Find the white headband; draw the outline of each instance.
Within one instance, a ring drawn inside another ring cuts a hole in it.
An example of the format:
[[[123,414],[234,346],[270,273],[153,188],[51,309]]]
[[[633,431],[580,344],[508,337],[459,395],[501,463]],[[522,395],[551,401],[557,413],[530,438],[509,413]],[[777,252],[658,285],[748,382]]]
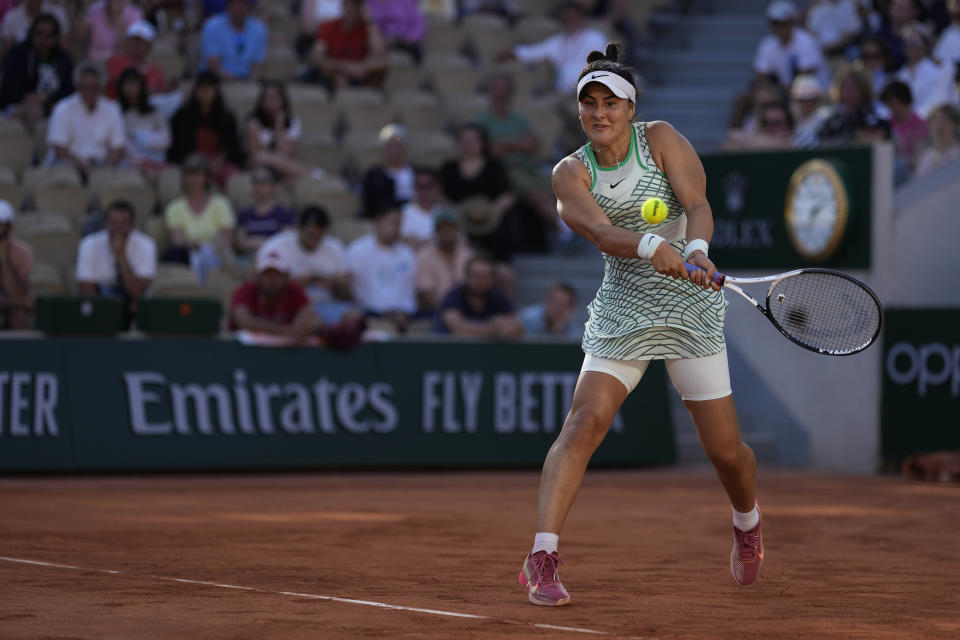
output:
[[[620,98],[629,100],[636,104],[636,88],[629,82],[617,74],[610,72],[601,70],[589,73],[580,80],[577,87],[577,94],[578,98],[586,85],[590,83],[595,82],[605,85],[612,91],[614,95]]]

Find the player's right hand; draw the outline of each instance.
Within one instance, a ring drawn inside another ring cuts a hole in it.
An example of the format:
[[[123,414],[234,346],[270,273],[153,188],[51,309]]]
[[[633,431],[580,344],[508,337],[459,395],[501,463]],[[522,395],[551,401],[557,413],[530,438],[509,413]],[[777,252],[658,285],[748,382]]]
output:
[[[685,280],[689,278],[683,259],[680,253],[667,242],[661,242],[657,248],[651,261],[654,268],[657,272],[671,277]]]

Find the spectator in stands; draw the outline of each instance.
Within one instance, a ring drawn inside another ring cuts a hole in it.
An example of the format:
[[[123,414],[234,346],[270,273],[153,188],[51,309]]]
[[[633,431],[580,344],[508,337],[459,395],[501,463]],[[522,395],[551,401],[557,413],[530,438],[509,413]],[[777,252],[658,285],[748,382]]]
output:
[[[444,164],[440,173],[442,186],[447,199],[458,206],[462,213],[467,233],[474,245],[494,254],[500,260],[508,260],[515,249],[516,235],[513,217],[516,199],[511,190],[508,175],[502,164],[490,156],[489,145],[485,130],[477,124],[472,123],[462,126],[459,135],[460,148],[459,157]]]
[[[201,70],[210,70],[224,80],[237,80],[254,79],[258,77],[260,68],[266,57],[268,40],[267,26],[252,13],[252,0],[228,0],[225,12],[211,17],[204,24],[201,36]]]
[[[513,304],[507,296],[495,286],[495,263],[491,257],[483,254],[477,254],[470,258],[466,266],[466,276],[464,284],[455,288],[447,294],[442,303],[435,321],[434,330],[439,333],[449,333],[459,336],[485,338],[503,338],[518,337],[523,334],[523,326],[515,312]]]
[[[13,236],[14,220],[14,208],[6,201],[0,199],[0,327],[11,329],[30,329],[28,313],[31,307],[30,277],[33,261],[33,252],[30,247]]]
[[[220,78],[211,72],[203,72],[198,75],[189,101],[177,110],[172,120],[173,142],[167,157],[171,163],[182,164],[188,156],[197,153],[208,159],[219,183],[224,185],[231,174],[244,164],[235,116],[226,106],[220,90]]]
[[[854,44],[862,29],[862,23],[859,13],[858,0],[816,0],[808,10],[805,25],[807,30],[819,43],[824,56],[842,56],[850,46]]]
[[[73,93],[73,66],[69,55],[60,45],[60,24],[51,14],[40,14],[31,25],[28,38],[8,51],[3,61],[0,83],[0,110],[21,120],[31,132],[38,121],[50,115],[54,104]]]
[[[831,91],[832,104],[830,112],[817,134],[821,142],[840,143],[852,141],[868,117],[876,116],[873,106],[873,95],[871,79],[864,71],[851,67],[844,67],[837,72]]]
[[[884,41],[891,57],[893,69],[898,69],[905,61],[904,44],[902,38],[901,31],[904,26],[911,22],[923,20],[925,16],[925,8],[920,0],[890,0],[887,10],[882,15],[882,22],[870,35]]]
[[[278,251],[268,251],[258,255],[255,267],[256,279],[244,283],[235,291],[231,302],[230,321],[233,329],[288,337],[298,342],[304,341],[319,330],[321,322],[312,309],[303,287],[289,277],[290,265]]]
[[[304,209],[300,214],[299,228],[284,231],[270,238],[260,251],[277,250],[290,263],[291,276],[305,288],[317,314],[328,324],[338,323],[348,312],[355,310],[350,300],[352,296],[346,253],[342,241],[329,235],[330,219],[325,209],[313,206]]]
[[[944,92],[951,82],[945,76],[947,72],[928,56],[932,35],[931,29],[925,23],[914,22],[906,24],[901,31],[904,47],[906,62],[895,77],[909,85],[913,99],[914,108],[921,117],[925,118],[936,105],[944,100]]]
[[[309,34],[310,39],[312,40],[317,28],[322,24],[329,21],[339,19],[343,13],[343,0],[301,0],[299,16],[303,34]]]
[[[889,50],[885,41],[877,37],[872,37],[860,44],[860,63],[862,67],[871,77],[874,95],[879,95],[891,78],[892,68],[892,61]]]
[[[234,246],[237,252],[242,255],[250,255],[259,249],[270,237],[293,227],[295,223],[295,217],[292,210],[277,201],[277,189],[279,177],[276,171],[268,166],[262,165],[255,168],[252,173],[254,203],[237,214],[237,223],[235,231]]]
[[[52,150],[53,162],[72,164],[86,177],[94,167],[117,165],[123,157],[126,141],[123,117],[118,104],[102,95],[105,76],[98,64],[88,62],[80,65],[75,72],[76,93],[60,101],[54,108],[50,117],[47,138],[48,147]]]
[[[320,81],[333,90],[348,85],[381,86],[386,69],[383,40],[376,23],[366,17],[363,0],[344,0],[342,17],[322,23],[316,31],[314,47],[310,55],[311,62],[317,68]]]
[[[779,102],[774,102],[760,105],[757,112],[757,126],[755,131],[746,134],[741,131],[734,130],[730,132],[723,145],[725,149],[784,149],[793,147],[793,120],[789,109],[786,104]]]
[[[438,213],[443,210],[442,193],[437,172],[432,169],[422,168],[416,170],[414,181],[414,198],[402,206],[401,238],[415,250],[419,249],[430,242],[434,238],[435,224],[435,219]]]
[[[125,161],[141,170],[152,180],[166,164],[166,156],[171,143],[171,135],[169,123],[162,113],[150,104],[146,77],[134,68],[129,68],[122,72],[117,81],[117,91],[119,95],[119,102],[123,115],[126,134]]]
[[[347,249],[347,263],[352,282],[353,298],[367,316],[384,318],[393,324],[399,332],[403,332],[410,318],[416,311],[415,271],[416,267],[416,256],[408,246],[400,241],[400,229],[401,215],[397,208],[385,208],[376,213],[373,232],[355,240]]]
[[[742,134],[751,134],[757,130],[757,114],[760,106],[772,103],[783,103],[788,101],[789,97],[786,88],[781,86],[774,80],[767,77],[758,76],[753,79],[751,89],[738,96],[732,109],[729,129],[740,130]]]
[[[560,19],[563,29],[562,33],[551,36],[539,43],[515,46],[512,53],[500,57],[506,59],[513,57],[527,64],[545,61],[551,62],[556,72],[555,89],[567,95],[574,91],[584,60],[589,52],[594,50],[603,51],[607,43],[607,36],[602,32],[587,25],[586,14],[583,5],[575,1],[562,2],[560,13]]]
[[[0,26],[0,54],[6,54],[13,46],[27,41],[35,20],[42,15],[49,15],[55,19],[58,27],[56,44],[65,50],[69,50],[70,21],[64,8],[53,2],[37,0],[24,0],[6,13]]]
[[[923,176],[946,164],[957,160],[960,156],[960,141],[957,136],[960,129],[960,109],[954,105],[946,104],[937,107],[932,111],[928,119],[929,127],[933,144],[921,152],[917,165],[916,176]]]
[[[231,246],[236,221],[233,209],[229,201],[223,196],[214,192],[213,175],[208,163],[201,155],[193,155],[183,164],[183,195],[170,203],[165,211],[165,219],[169,235],[169,247],[164,257],[164,262],[178,262],[190,265],[200,282],[205,282],[207,273],[222,264],[225,250]]]
[[[297,160],[297,146],[302,134],[302,126],[299,118],[293,113],[287,91],[283,83],[275,81],[265,81],[253,111],[247,119],[246,130],[246,145],[251,165],[263,165],[271,167],[284,178],[295,178],[305,176],[308,170]]]
[[[119,92],[117,81],[126,69],[135,69],[142,74],[145,78],[147,88],[150,93],[161,92],[168,88],[167,80],[162,69],[148,61],[148,57],[151,51],[156,34],[155,30],[149,22],[139,20],[127,29],[122,51],[117,52],[110,57],[106,64],[108,76],[107,95],[115,100]]]
[[[154,240],[149,236],[135,229],[135,210],[129,202],[120,200],[111,203],[106,210],[104,229],[86,236],[81,240],[77,254],[76,275],[78,289],[82,295],[120,298],[124,303],[127,328],[136,310],[137,303],[157,275],[157,250]]]
[[[83,18],[77,20],[76,37],[86,50],[88,59],[104,64],[117,49],[120,36],[127,33],[128,29],[136,22],[143,20],[143,13],[141,9],[127,0],[99,0],[89,5]]]
[[[422,55],[422,45],[426,31],[426,23],[417,0],[366,0],[366,9],[368,14],[377,25],[387,49],[397,49],[409,52],[419,61]]]
[[[394,205],[401,205],[411,200],[414,195],[414,170],[407,158],[407,144],[408,134],[406,128],[401,125],[390,124],[383,127],[379,134],[379,140],[383,150],[383,163],[368,170],[364,178],[362,187],[364,215],[370,217],[376,212]]]
[[[576,338],[581,338],[584,326],[573,323],[573,318],[576,302],[576,292],[570,284],[560,282],[552,285],[547,289],[542,302],[526,307],[520,311],[519,316],[526,336],[546,336]]]
[[[492,13],[513,20],[520,16],[522,12],[516,0],[459,0],[459,16],[461,19],[469,15],[479,13]]]
[[[775,0],[767,6],[766,15],[773,33],[764,37],[758,46],[754,61],[754,69],[757,75],[772,78],[785,88],[789,87],[797,74],[804,73],[813,74],[825,87],[829,82],[829,72],[818,42],[808,33],[796,25],[798,13],[795,4],[787,0]]]
[[[891,115],[890,120],[898,156],[911,168],[915,167],[920,153],[923,148],[928,142],[929,134],[927,122],[917,114],[913,107],[912,91],[908,85],[900,81],[893,81],[886,86],[881,93],[880,99]]]
[[[794,124],[794,130],[793,143],[799,148],[811,148],[817,146],[818,142],[817,134],[825,119],[829,114],[829,108],[823,105],[824,94],[817,79],[809,75],[798,75],[791,86],[790,93],[790,111]]]
[[[448,293],[455,287],[462,284],[465,278],[467,262],[472,254],[463,235],[457,215],[449,210],[440,210],[433,219],[435,240],[421,249],[417,256],[416,283],[418,306],[421,312],[434,312],[441,304]]]
[[[951,16],[951,24],[941,33],[934,50],[933,57],[937,59],[941,64],[946,64],[957,65],[960,61],[960,0],[946,0],[946,6]]]
[[[528,118],[512,108],[513,96],[513,81],[511,75],[501,74],[490,79],[488,90],[491,102],[491,110],[479,115],[476,120],[486,131],[490,141],[491,155],[501,161],[507,170],[514,191],[539,214],[539,227],[553,229],[557,226],[556,199],[553,193],[549,177],[538,170],[536,155],[541,143]],[[551,146],[555,144],[554,140],[545,142]]]

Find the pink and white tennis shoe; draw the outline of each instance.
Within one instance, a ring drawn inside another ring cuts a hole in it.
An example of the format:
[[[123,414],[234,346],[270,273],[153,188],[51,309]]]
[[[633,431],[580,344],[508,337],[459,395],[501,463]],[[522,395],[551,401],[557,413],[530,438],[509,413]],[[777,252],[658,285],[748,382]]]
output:
[[[763,561],[764,553],[761,531],[762,523],[762,517],[760,522],[751,530],[744,532],[734,527],[734,546],[731,554],[730,563],[731,571],[734,579],[740,586],[752,585],[756,579]]]
[[[536,605],[545,606],[561,606],[568,605],[571,601],[570,596],[560,581],[557,569],[561,561],[556,551],[549,554],[545,551],[538,551],[537,553],[529,554],[526,558],[519,576],[519,583],[527,589],[530,602]]]

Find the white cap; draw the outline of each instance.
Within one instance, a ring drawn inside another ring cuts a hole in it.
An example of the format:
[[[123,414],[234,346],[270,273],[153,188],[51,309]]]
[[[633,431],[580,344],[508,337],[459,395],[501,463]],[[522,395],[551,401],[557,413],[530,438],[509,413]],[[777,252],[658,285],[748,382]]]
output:
[[[626,99],[636,103],[636,89],[633,84],[617,74],[609,71],[600,70],[587,73],[579,82],[577,88],[578,99],[586,85],[595,82],[602,84],[610,89],[615,96],[622,99]]]
[[[283,254],[278,249],[269,249],[266,251],[262,251],[257,255],[255,268],[258,274],[263,272],[269,269],[273,269],[284,274],[289,273],[290,269],[289,263]]]
[[[766,12],[766,16],[770,21],[782,22],[795,19],[797,16],[797,8],[795,4],[788,0],[776,0],[768,5]]]
[[[137,37],[142,39],[149,43],[152,43],[156,36],[156,32],[153,26],[147,21],[142,20],[133,23],[126,31],[126,37]]]
[[[13,222],[14,218],[14,209],[8,202],[4,200],[0,200],[0,223],[6,223]]]

